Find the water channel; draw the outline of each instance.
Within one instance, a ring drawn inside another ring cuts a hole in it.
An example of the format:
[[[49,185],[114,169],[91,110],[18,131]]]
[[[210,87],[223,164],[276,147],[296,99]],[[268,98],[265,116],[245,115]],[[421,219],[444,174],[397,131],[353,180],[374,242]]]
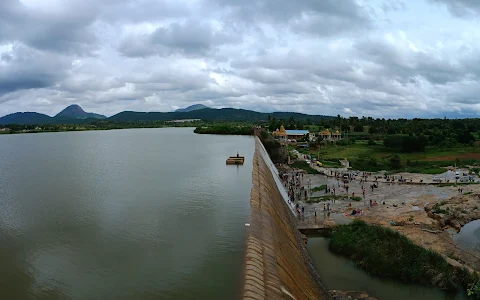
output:
[[[474,220],[464,225],[459,233],[453,235],[455,242],[459,244],[463,248],[469,250],[473,250],[480,251],[480,220]]]
[[[465,300],[469,299],[460,292],[457,294],[448,294],[439,289],[431,288],[410,284],[406,284],[396,281],[383,279],[369,275],[361,269],[356,267],[352,261],[342,256],[336,255],[329,251],[328,247],[329,239],[321,237],[309,237],[307,247],[310,255],[327,289],[333,289],[349,291],[365,291],[371,296],[381,300]]]
[[[249,202],[254,142],[253,137],[235,136],[195,135],[192,128],[167,128],[163,129],[132,129],[124,130],[6,135],[0,137],[0,299],[24,300],[37,299],[180,299],[233,299],[240,294],[246,233],[245,223],[249,221]],[[238,152],[247,158],[243,166],[225,166],[225,159]]]

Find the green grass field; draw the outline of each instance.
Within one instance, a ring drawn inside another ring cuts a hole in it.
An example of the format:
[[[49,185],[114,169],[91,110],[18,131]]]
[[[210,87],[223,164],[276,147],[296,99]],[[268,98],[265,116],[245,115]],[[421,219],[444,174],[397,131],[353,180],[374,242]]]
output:
[[[310,190],[313,192],[316,192],[321,191],[326,189],[326,185],[324,183],[323,185],[314,187]]]
[[[324,167],[340,167],[339,160],[346,158],[350,161],[352,167],[367,171],[376,171],[385,170],[393,172],[407,172],[429,174],[439,174],[445,172],[445,167],[456,165],[459,167],[476,163],[480,163],[480,147],[458,147],[450,149],[438,149],[430,147],[426,148],[425,152],[403,153],[390,149],[382,145],[380,141],[375,141],[376,145],[367,145],[368,141],[362,140],[358,140],[354,143],[349,145],[339,145],[331,144],[319,147],[318,149],[304,149],[298,150],[302,153],[311,155],[317,158],[322,163]],[[394,169],[390,166],[390,158],[395,155],[399,155],[401,162],[401,167]]]
[[[302,161],[297,161],[292,164],[291,165],[292,168],[296,168],[304,170],[309,174],[316,174],[319,172],[308,165],[310,164],[306,163],[308,162]]]

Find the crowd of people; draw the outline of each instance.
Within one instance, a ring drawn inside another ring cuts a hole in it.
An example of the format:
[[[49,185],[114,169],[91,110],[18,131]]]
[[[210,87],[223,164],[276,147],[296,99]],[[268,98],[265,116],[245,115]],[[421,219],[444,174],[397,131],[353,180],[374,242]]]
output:
[[[295,209],[297,216],[304,216],[305,211],[305,207],[299,205],[298,200],[302,199],[306,201],[309,197],[309,193],[304,184],[303,185],[304,172],[293,171],[295,172],[283,173],[279,174],[281,179],[284,186],[287,191],[288,197],[288,204]],[[294,202],[297,201],[297,203]]]
[[[367,195],[367,189],[369,186],[372,193],[379,185],[377,176],[374,176],[370,185],[364,185],[372,175],[370,172],[352,173],[331,171],[331,176],[337,180],[325,185],[324,193],[331,196],[323,204],[323,212],[329,215],[332,211],[337,197],[345,196],[355,198],[356,192],[351,190],[349,183],[355,180],[357,181],[359,176],[361,198],[366,199]],[[304,217],[306,208],[303,203],[309,199],[310,195],[310,179],[305,179],[305,173],[301,170],[290,170],[292,171],[280,173],[280,178],[287,192],[288,197],[287,202],[294,213],[300,217]],[[351,202],[344,209],[349,211],[345,216],[356,216],[363,215],[363,210],[358,207],[353,207]],[[369,201],[365,200],[365,207],[373,207],[379,204],[377,202],[370,199]],[[313,209],[313,216],[318,216],[315,206]],[[403,178],[394,178],[398,180],[403,180]],[[383,178],[388,179],[389,177]]]

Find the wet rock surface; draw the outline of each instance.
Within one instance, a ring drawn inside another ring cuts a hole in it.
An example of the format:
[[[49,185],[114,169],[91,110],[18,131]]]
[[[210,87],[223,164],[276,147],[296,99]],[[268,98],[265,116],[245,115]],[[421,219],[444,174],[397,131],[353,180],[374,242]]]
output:
[[[430,218],[437,220],[438,226],[442,228],[446,226],[450,226],[459,232],[465,224],[475,220],[480,219],[480,194],[476,193],[471,193],[473,194],[455,196],[449,199],[448,200],[426,205],[425,210]]]
[[[369,296],[366,292],[350,291],[330,290],[329,292],[332,297],[332,299],[337,300],[379,300],[377,299]]]

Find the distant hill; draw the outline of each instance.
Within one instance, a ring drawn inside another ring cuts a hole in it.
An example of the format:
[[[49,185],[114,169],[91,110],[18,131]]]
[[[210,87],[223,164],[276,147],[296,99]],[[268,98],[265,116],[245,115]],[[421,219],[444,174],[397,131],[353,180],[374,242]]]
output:
[[[5,116],[0,118],[0,124],[15,124],[22,125],[45,124],[76,124],[90,122],[100,119],[105,119],[106,117],[102,115],[93,113],[88,113],[83,110],[80,106],[76,105],[70,105],[59,113],[54,117],[49,116],[44,114],[33,112],[19,112],[11,114]]]
[[[277,119],[288,119],[292,117],[296,120],[304,120],[309,119],[312,121],[319,121],[320,119],[333,118],[329,116],[309,115],[300,113],[288,112],[261,113],[255,111],[240,109],[229,108],[215,109],[211,108],[209,109],[203,109],[186,112],[168,112],[164,113],[160,112],[139,112],[125,111],[108,118],[108,120],[115,121],[163,121],[179,119],[200,119],[206,121],[263,121],[268,119],[268,115]]]
[[[188,112],[198,110],[210,108],[211,107],[206,106],[202,104],[196,104],[192,105],[187,107],[188,108],[178,109],[174,111],[176,112]]]
[[[313,122],[317,122],[322,119],[334,118],[330,116],[314,115],[310,115],[292,112],[283,112],[263,113],[249,110],[229,108],[216,109],[212,108],[204,109],[197,109],[185,112],[181,111],[169,112],[142,112],[124,111],[108,118],[104,116],[96,114],[84,112],[78,105],[71,105],[58,114],[54,117],[33,112],[19,113],[11,114],[0,118],[0,124],[17,124],[21,125],[36,124],[74,124],[94,122],[104,118],[106,121],[123,122],[148,121],[165,121],[181,119],[200,119],[206,121],[228,121],[241,122],[248,121],[252,122],[267,121],[269,114],[272,118],[281,119],[288,119],[292,117],[296,120],[305,120],[309,119]]]
[[[106,116],[94,113],[89,113],[84,111],[79,105],[75,104],[74,104],[67,107],[56,115],[55,118],[59,117],[63,118],[84,119],[92,118],[95,119],[104,119],[107,117]]]
[[[44,114],[33,112],[18,112],[16,113],[10,114],[0,118],[0,124],[17,124],[21,125],[40,124],[50,124],[53,122],[52,117],[49,116]]]

